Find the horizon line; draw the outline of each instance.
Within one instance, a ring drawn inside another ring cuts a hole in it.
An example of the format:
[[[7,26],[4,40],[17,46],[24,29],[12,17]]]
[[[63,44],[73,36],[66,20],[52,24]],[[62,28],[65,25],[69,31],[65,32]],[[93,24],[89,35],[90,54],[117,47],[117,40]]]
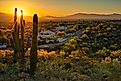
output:
[[[95,14],[95,15],[111,15],[111,14],[121,14],[121,13],[113,12],[113,13],[93,13],[91,12],[91,13],[88,13],[88,12],[75,12],[76,13],[66,14],[61,16],[56,16],[56,15],[44,15],[44,16],[40,16],[40,17],[52,16],[52,17],[64,17],[64,16],[75,15],[75,14],[88,14],[88,15]],[[6,13],[6,12],[2,12],[1,10],[0,13],[3,13],[3,14],[10,14],[10,15],[13,15],[12,13]],[[24,16],[33,16],[34,14],[31,15],[24,15]],[[38,13],[39,16],[39,13]],[[36,14],[37,14],[37,13]]]

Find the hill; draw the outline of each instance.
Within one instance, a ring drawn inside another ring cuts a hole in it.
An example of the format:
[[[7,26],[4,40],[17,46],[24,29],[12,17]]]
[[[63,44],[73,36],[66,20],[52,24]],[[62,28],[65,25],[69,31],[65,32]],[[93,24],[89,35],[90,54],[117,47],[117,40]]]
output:
[[[117,20],[121,19],[121,14],[115,14],[117,13],[111,14],[106,14],[108,15],[102,14],[91,14],[81,13],[77,13],[75,14],[69,15],[60,17],[48,16],[44,17],[45,19],[54,20],[79,20],[77,19],[84,20]]]
[[[51,21],[66,20],[80,20],[78,19],[83,20],[120,20],[121,18],[121,14],[115,14],[117,13],[109,14],[91,14],[81,13],[77,13],[75,14],[64,16],[59,17],[51,16],[45,16],[39,17],[39,21],[41,22],[42,21]],[[11,22],[13,19],[13,15],[12,14],[2,13],[0,11],[0,22]],[[32,20],[32,16],[25,16],[25,18],[24,16],[25,20],[31,22]]]

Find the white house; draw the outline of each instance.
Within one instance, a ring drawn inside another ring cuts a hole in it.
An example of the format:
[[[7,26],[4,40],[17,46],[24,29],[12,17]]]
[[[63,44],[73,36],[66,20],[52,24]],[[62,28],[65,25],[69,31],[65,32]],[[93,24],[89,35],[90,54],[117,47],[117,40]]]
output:
[[[56,33],[49,30],[46,31],[42,31],[38,33],[38,37],[43,39],[46,38],[51,37],[49,36],[54,36],[55,34]]]
[[[58,38],[57,41],[59,42],[63,42],[67,40],[67,38]]]
[[[67,29],[67,27],[63,26],[57,27],[57,30],[60,31],[66,31]]]
[[[0,49],[6,49],[8,47],[6,45],[2,44],[0,44]]]

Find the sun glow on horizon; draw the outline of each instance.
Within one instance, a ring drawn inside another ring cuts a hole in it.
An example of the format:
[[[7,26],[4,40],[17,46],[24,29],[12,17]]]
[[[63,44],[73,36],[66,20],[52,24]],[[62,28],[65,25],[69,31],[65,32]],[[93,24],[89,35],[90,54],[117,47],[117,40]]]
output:
[[[33,14],[38,14],[39,17],[44,16],[65,16],[69,14],[72,14],[77,12],[81,13],[85,12],[84,13],[104,14],[110,14],[115,12],[117,13],[121,13],[120,2],[117,0],[117,2],[112,0],[110,2],[104,1],[102,0],[93,2],[90,0],[79,0],[79,2],[78,2],[74,0],[69,0],[71,1],[65,0],[0,0],[0,4],[1,8],[0,7],[0,12],[13,14],[16,7],[18,10],[17,12],[19,17],[21,15],[20,10],[23,10],[23,16],[33,16]],[[66,4],[70,3],[69,4],[69,5]],[[114,5],[116,6],[113,6]]]
[[[21,12],[19,10],[17,13],[18,16],[21,16]]]
[[[23,12],[23,16],[26,16],[27,14],[25,9],[17,7],[14,7],[13,10],[13,12],[15,12],[15,8],[17,8],[17,16],[21,16],[21,9]]]

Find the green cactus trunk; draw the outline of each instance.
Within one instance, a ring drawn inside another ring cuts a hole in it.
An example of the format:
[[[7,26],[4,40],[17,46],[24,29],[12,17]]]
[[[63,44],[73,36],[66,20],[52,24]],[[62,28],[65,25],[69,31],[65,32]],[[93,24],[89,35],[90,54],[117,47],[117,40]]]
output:
[[[32,39],[32,43],[30,53],[30,73],[33,75],[35,73],[37,60],[37,41],[38,27],[38,19],[37,14],[34,14],[33,19],[33,30]]]
[[[15,8],[14,21],[14,29],[13,33],[14,37],[13,35],[14,43],[14,62],[17,62],[17,58],[19,54],[19,24],[17,27],[17,8]]]
[[[23,19],[23,11],[21,9],[21,16],[20,20],[21,32],[21,43],[20,41],[21,47],[20,45],[21,49],[21,63],[24,64],[25,62],[25,57],[24,44],[24,31],[25,21]]]

